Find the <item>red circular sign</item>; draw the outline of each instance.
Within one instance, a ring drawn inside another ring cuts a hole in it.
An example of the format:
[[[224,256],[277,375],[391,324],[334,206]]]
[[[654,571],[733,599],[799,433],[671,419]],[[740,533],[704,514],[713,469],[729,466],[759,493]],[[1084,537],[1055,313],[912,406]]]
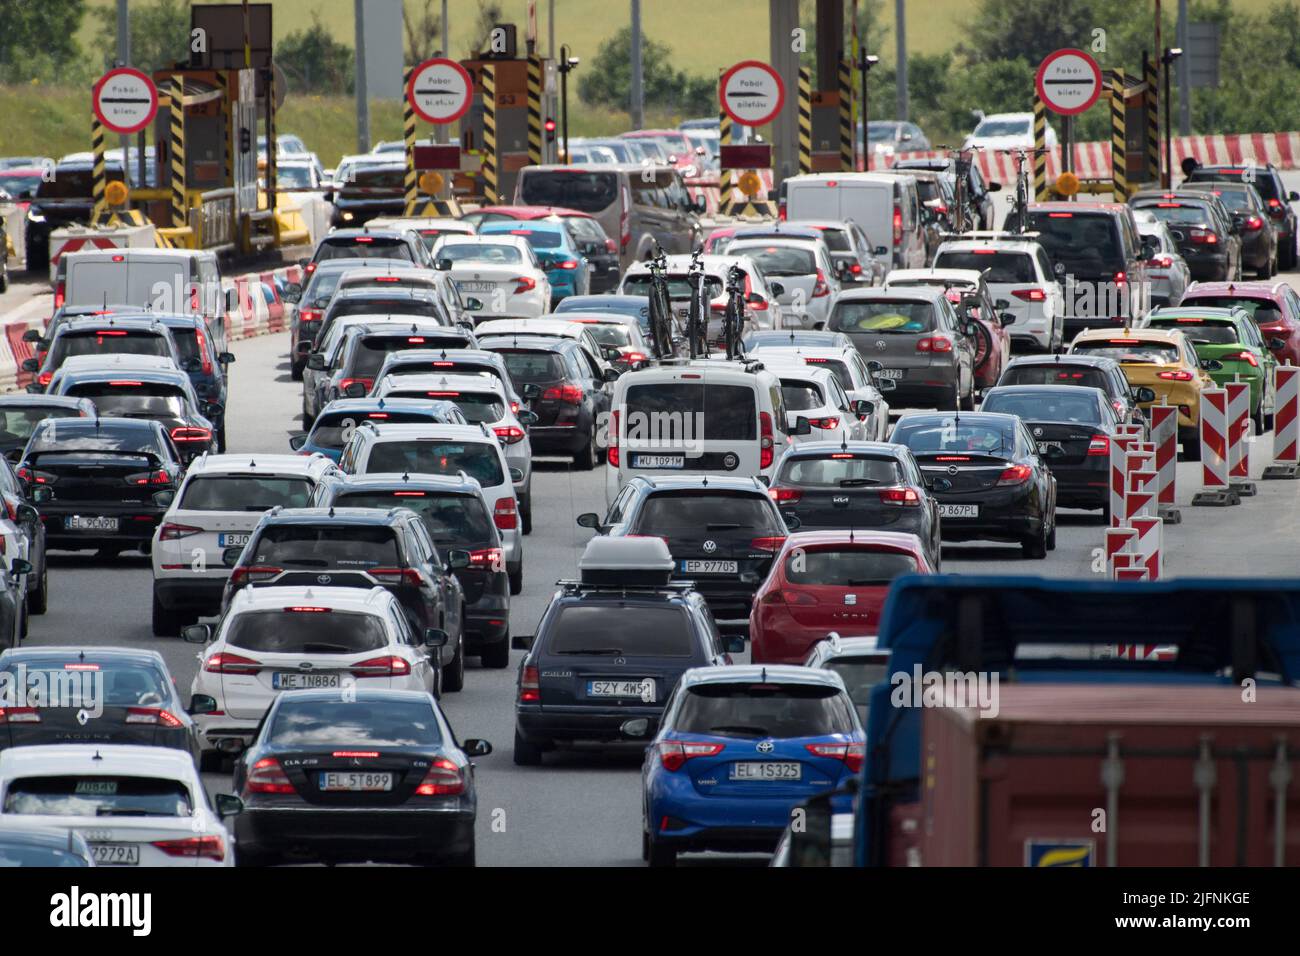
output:
[[[1084,51],[1068,48],[1055,51],[1043,59],[1036,73],[1035,84],[1038,95],[1047,108],[1061,115],[1075,115],[1083,112],[1093,106],[1099,97],[1103,87],[1102,72],[1094,58]]]
[[[457,61],[445,58],[433,58],[420,63],[411,73],[406,92],[408,102],[415,113],[427,122],[442,125],[457,121],[469,111],[473,96],[473,81],[467,70]]]
[[[92,90],[92,104],[95,115],[108,131],[121,135],[133,134],[145,128],[153,119],[157,112],[158,100],[157,90],[152,81],[146,74],[128,67],[120,67],[109,71],[97,81]]]
[[[719,98],[722,109],[738,124],[752,127],[765,125],[776,117],[783,107],[785,98],[784,84],[775,69],[765,62],[748,60],[735,64],[722,75],[719,84]]]

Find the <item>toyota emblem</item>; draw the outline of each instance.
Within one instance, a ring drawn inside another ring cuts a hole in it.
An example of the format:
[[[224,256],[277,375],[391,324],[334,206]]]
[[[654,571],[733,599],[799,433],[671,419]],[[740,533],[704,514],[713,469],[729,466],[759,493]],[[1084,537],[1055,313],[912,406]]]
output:
[[[1044,432],[1041,427],[1036,427],[1032,430],[1035,437],[1040,438],[1043,436]]]
[[[714,553],[717,549],[717,545],[715,541],[711,540],[707,540],[703,542],[702,548],[705,553],[710,554]]]
[[[316,579],[318,584],[327,585],[331,583],[332,579],[331,575],[325,574],[319,574]]]
[[[882,340],[876,340],[875,345],[878,351],[886,351],[888,347],[886,341]]]
[[[954,475],[958,474],[959,469],[954,465],[949,465],[946,472],[950,475]]]
[[[766,740],[758,743],[756,746],[757,751],[761,753],[771,753],[774,749],[774,742]]]

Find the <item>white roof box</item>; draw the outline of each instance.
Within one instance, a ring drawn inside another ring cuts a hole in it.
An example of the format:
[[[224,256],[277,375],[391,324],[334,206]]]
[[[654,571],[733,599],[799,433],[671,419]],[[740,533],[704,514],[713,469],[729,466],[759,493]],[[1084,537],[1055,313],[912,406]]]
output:
[[[661,587],[669,584],[674,566],[674,562],[665,542],[659,537],[618,537],[596,536],[588,544],[579,562],[582,583],[586,585],[599,585]]]

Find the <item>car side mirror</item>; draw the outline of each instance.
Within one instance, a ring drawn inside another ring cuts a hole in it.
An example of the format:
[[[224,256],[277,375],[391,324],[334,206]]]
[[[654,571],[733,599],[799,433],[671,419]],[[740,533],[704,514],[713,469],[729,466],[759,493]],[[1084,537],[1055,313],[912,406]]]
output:
[[[10,564],[9,572],[15,577],[32,573],[34,566],[30,561],[22,558],[13,558]]]
[[[1133,390],[1133,396],[1136,401],[1141,403],[1154,402],[1156,399],[1156,394],[1154,390],[1147,386],[1142,386]]]
[[[771,282],[769,287],[773,295],[778,297],[786,294],[786,289],[783,283],[779,282]]]
[[[40,330],[34,329],[30,329],[23,333],[22,341],[29,343],[36,343],[40,341],[42,337]]]
[[[228,352],[223,352],[218,355],[218,360],[220,364],[226,365],[234,363],[236,360],[234,353]]]
[[[801,415],[796,417],[795,423],[789,434],[794,436],[806,436],[811,434],[811,423],[807,417]]]
[[[324,354],[317,352],[309,354],[307,361],[307,367],[313,370],[320,371],[325,369],[325,363]]]
[[[28,372],[39,372],[41,364],[39,360],[33,357],[31,358],[24,359],[21,365],[22,370]]]
[[[1214,359],[1207,359],[1200,362],[1201,368],[1209,372],[1221,371],[1224,367],[1221,361]]]
[[[532,649],[535,638],[535,635],[514,635],[511,639],[511,648],[515,650],[521,650],[528,651]]]
[[[928,490],[934,490],[934,482],[932,478],[928,476],[923,476],[922,479],[924,487]]]
[[[576,519],[577,525],[600,533],[604,533],[605,527],[596,513],[582,513]]]
[[[1001,312],[999,315],[999,321],[1002,326],[1005,327],[1012,324],[1016,321],[1016,314],[1009,312]]]
[[[197,694],[192,696],[187,712],[192,715],[198,715],[212,713],[218,709],[217,702],[213,696],[202,694]]]
[[[181,630],[181,636],[186,642],[196,644],[207,644],[212,638],[212,626],[209,624],[194,624],[185,626]],[[215,710],[215,701],[212,709]]]
[[[351,398],[363,398],[368,394],[366,386],[360,382],[352,382],[344,390],[345,396]]]
[[[485,306],[480,299],[473,297],[469,297],[464,300],[464,307],[470,311],[479,311],[483,310]]]
[[[541,396],[542,392],[540,385],[534,384],[524,384],[522,391],[522,395],[526,400],[531,401],[535,400]]]
[[[991,193],[1001,191],[1003,185],[998,181],[994,180],[986,184],[986,191]]]
[[[529,426],[536,424],[541,419],[536,413],[528,409],[522,409],[515,415],[522,424]]]
[[[608,383],[615,382],[620,377],[621,373],[618,369],[610,367],[605,369],[602,376],[604,381]]]
[[[884,367],[882,363],[874,359],[866,362],[866,366],[873,375],[878,375],[882,372]]]
[[[169,507],[175,499],[176,491],[169,489],[154,493],[152,497],[155,505],[164,508]]]
[[[743,636],[735,635],[729,635],[725,640],[725,648],[728,653],[732,654],[743,653],[745,649],[745,640]]]
[[[236,567],[243,552],[243,547],[231,547],[223,550],[222,555],[223,565],[228,568],[232,568]]]
[[[885,256],[889,254],[889,248],[883,245],[879,245],[874,248],[873,253],[876,256]]]
[[[447,555],[447,566],[453,570],[457,570],[469,567],[471,562],[471,557],[468,551],[458,549],[449,551]]]
[[[215,794],[215,809],[219,817],[224,818],[238,815],[244,811],[244,804],[241,798],[235,794],[225,793]]]
[[[17,505],[15,512],[16,520],[20,523],[33,525],[40,521],[40,514],[33,506],[24,502]]]
[[[490,755],[493,751],[491,743],[484,739],[472,738],[468,738],[462,742],[462,750],[469,756],[485,756]]]
[[[445,630],[438,628],[425,628],[423,635],[423,646],[428,647],[443,647],[449,642],[449,636]]]
[[[962,328],[963,334],[970,338],[975,337],[978,333],[977,327],[975,322],[970,321],[963,323]]]
[[[224,413],[224,406],[216,402],[200,402],[200,410],[203,415],[209,419],[218,418]]]
[[[450,258],[443,257],[435,261],[435,269],[438,271],[451,271],[454,262]]]
[[[797,514],[783,514],[782,517],[788,530],[794,531],[801,527],[802,521]]]
[[[1284,340],[1277,338],[1272,338],[1267,343],[1270,350],[1277,351],[1282,350],[1286,344]]]
[[[758,292],[751,292],[746,296],[745,301],[750,304],[764,304],[764,299]],[[775,291],[776,287],[780,287],[781,283],[775,283],[772,287],[773,294],[780,294]],[[782,292],[785,290],[781,287]]]
[[[649,731],[650,724],[648,718],[638,718],[626,721],[620,725],[620,731],[624,736],[638,738],[646,736]]]
[[[301,296],[303,289],[303,284],[296,282],[289,282],[285,284],[281,293],[281,298],[290,301],[297,301]],[[291,295],[294,298],[290,299]]]
[[[851,403],[851,410],[861,418],[865,418],[871,414],[874,407],[871,401],[865,400],[856,400]]]
[[[31,491],[30,497],[33,502],[37,504],[41,504],[47,502],[53,498],[53,489],[47,486],[38,486]]]
[[[1010,301],[1004,298],[999,298],[994,301],[994,306],[997,310],[1001,311],[1009,309],[1011,305]]]
[[[288,443],[291,450],[298,451],[302,449],[305,445],[308,437],[306,434],[298,434],[290,437]]]

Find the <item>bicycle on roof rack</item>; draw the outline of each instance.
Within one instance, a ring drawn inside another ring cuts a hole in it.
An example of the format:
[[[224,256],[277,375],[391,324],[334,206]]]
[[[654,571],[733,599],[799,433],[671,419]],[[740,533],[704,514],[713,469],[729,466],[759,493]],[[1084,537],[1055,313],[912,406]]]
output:
[[[707,332],[707,305],[705,293],[705,279],[700,250],[693,252],[687,276],[690,293],[686,332],[690,359],[705,357],[708,353]]]
[[[1004,227],[1008,232],[1025,233],[1027,221],[1027,208],[1030,202],[1029,193],[1029,174],[1025,163],[1029,156],[1047,152],[1047,149],[1016,147],[1011,150],[1016,168],[1016,189],[1011,208],[1005,221]]]
[[[743,359],[741,343],[745,318],[745,289],[746,275],[744,269],[737,265],[732,265],[727,272],[726,286],[727,300],[723,320],[723,341],[727,360]]]
[[[649,286],[649,317],[651,337],[656,359],[662,361],[673,357],[673,345],[671,325],[671,309],[667,273],[666,254],[660,245],[656,244],[655,252],[647,261],[650,279]]]

